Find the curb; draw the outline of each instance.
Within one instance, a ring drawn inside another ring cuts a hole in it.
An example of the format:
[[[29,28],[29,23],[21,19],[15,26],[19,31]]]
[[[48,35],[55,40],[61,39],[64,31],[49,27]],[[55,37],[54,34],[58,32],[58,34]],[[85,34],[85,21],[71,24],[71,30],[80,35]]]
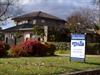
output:
[[[95,69],[82,71],[73,72],[68,74],[64,73],[66,74],[60,74],[63,75],[100,75],[100,67],[99,69]]]

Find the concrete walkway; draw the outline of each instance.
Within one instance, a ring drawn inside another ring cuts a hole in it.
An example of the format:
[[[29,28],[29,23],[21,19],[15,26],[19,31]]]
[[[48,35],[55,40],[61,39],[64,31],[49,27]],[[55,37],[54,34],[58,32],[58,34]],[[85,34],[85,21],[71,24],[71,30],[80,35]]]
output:
[[[70,57],[70,54],[57,54],[59,56],[61,56],[64,57],[62,56],[66,57]],[[86,55],[86,57],[100,57],[100,55]]]

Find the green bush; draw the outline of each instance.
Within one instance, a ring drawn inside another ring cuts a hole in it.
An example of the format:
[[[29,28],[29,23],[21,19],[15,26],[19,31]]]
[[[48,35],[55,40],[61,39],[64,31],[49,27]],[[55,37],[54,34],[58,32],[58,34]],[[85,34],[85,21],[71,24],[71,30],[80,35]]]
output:
[[[4,40],[4,34],[0,33],[0,40]]]
[[[54,53],[59,54],[70,54],[70,51],[72,50],[58,50]]]
[[[64,42],[49,42],[55,45],[57,50],[70,50],[70,43]]]
[[[47,55],[54,55],[56,48],[57,47],[53,44],[49,43],[45,43],[45,45],[46,45],[48,50],[47,51]]]
[[[100,43],[87,43],[86,50],[86,54],[100,54]]]

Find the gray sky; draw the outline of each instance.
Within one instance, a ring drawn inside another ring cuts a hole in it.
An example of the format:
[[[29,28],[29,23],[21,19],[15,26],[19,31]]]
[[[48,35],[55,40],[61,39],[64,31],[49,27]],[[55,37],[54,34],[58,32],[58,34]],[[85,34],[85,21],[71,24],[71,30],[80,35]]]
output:
[[[53,14],[61,18],[65,18],[64,19],[68,16],[73,12],[78,9],[85,8],[94,8],[94,6],[92,2],[92,0],[21,0],[20,4],[22,5],[20,6],[24,7],[23,10],[25,10],[25,14],[26,13],[34,11],[41,11],[39,10],[44,11],[45,11],[45,12]]]
[[[51,14],[61,18],[65,19],[69,16],[72,15],[70,14],[77,10],[83,8],[88,8],[92,9],[96,8],[94,4],[93,6],[92,0],[20,0],[19,5],[18,3],[18,7],[20,4],[20,6],[24,11],[24,13],[27,13],[35,11],[43,11]],[[3,28],[7,28],[13,26],[13,24],[10,20],[10,22],[8,22],[7,26],[3,26]]]

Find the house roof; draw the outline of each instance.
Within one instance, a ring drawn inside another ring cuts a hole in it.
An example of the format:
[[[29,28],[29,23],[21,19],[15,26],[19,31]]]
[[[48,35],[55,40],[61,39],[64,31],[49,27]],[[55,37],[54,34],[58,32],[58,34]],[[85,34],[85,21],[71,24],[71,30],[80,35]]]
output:
[[[12,20],[16,20],[14,21],[21,19],[33,18],[38,17],[46,18],[56,20],[66,21],[64,20],[50,14],[40,11],[36,11],[38,12],[34,12],[26,14],[19,16],[18,16],[14,18],[12,18]]]
[[[6,31],[13,31],[24,30],[22,29],[27,30],[28,29],[29,30],[33,28],[33,25],[31,24],[24,24],[20,25],[14,26],[3,30]]]

